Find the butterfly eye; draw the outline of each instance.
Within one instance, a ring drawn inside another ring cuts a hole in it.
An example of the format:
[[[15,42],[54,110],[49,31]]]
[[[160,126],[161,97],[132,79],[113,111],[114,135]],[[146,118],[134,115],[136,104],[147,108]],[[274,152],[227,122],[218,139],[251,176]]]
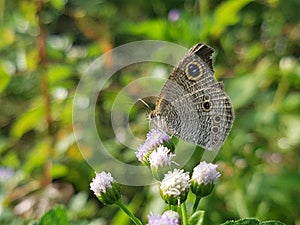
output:
[[[219,123],[221,121],[221,117],[219,115],[215,115],[213,118],[213,119],[215,123]]]
[[[204,97],[203,97],[205,101],[207,101],[211,98],[210,97],[209,95],[204,95]]]
[[[200,72],[199,67],[195,64],[190,64],[188,67],[188,71],[190,75],[194,76],[198,76]]]
[[[202,74],[202,70],[200,65],[196,62],[190,62],[186,67],[186,73],[189,79],[196,80],[200,78]]]
[[[207,112],[211,110],[212,106],[211,102],[208,100],[207,100],[203,102],[202,105],[202,109]]]
[[[215,126],[214,125],[211,129],[212,132],[216,134],[217,133],[219,132],[219,127]]]

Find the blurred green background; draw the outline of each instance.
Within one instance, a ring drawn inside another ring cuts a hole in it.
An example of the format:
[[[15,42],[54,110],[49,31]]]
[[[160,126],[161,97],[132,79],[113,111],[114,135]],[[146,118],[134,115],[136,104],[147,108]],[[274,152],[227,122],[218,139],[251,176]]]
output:
[[[228,0],[171,1],[69,0],[0,0],[0,158],[0,224],[27,224],[38,219],[46,211],[58,204],[64,204],[70,224],[108,224],[119,225],[132,224],[115,206],[102,206],[89,190],[89,183],[94,176],[94,172],[81,155],[74,140],[72,126],[72,101],[78,83],[84,71],[93,60],[114,47],[134,41],[153,39],[173,42],[188,48],[201,41],[215,48],[214,63],[216,79],[225,81],[225,88],[232,100],[237,117],[229,137],[215,160],[222,175],[213,193],[200,203],[200,207],[206,211],[205,224],[218,224],[230,219],[256,217],[261,220],[275,219],[290,224],[300,224],[300,150],[300,24],[299,20],[300,0]],[[143,67],[133,66],[120,71],[110,82],[98,98],[97,112],[99,123],[107,132],[100,134],[110,145],[110,151],[124,162],[136,162],[133,150],[116,143],[109,119],[113,102],[120,89],[139,77],[153,74],[157,65],[151,63]],[[156,187],[127,187],[123,188],[123,199],[137,215],[146,222],[148,213],[164,206]],[[135,135],[144,138],[147,131],[145,109],[133,109],[130,116]],[[189,170],[198,163],[203,150],[199,148],[185,168]],[[158,65],[166,70],[166,78],[172,68]]]

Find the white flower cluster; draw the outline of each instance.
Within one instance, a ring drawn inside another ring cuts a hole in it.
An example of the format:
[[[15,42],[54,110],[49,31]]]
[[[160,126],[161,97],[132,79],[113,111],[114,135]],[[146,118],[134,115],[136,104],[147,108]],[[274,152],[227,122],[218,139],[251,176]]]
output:
[[[188,191],[190,186],[190,180],[189,173],[179,169],[174,169],[173,171],[169,171],[165,176],[161,183],[160,188],[163,194],[166,195],[176,197],[180,196],[183,193]]]
[[[94,178],[90,184],[90,190],[92,190],[96,196],[98,196],[102,194],[100,193],[105,193],[107,189],[112,187],[112,182],[115,180],[109,172],[104,172],[104,171],[100,173],[94,172],[96,173],[96,177]]]
[[[204,161],[194,168],[192,176],[192,180],[198,181],[196,182],[199,184],[204,183],[205,185],[209,183],[211,183],[215,184],[218,178],[221,174],[216,170],[218,165],[210,163],[207,163]]]
[[[172,160],[175,155],[175,154],[172,153],[171,154],[169,149],[163,146],[160,146],[150,154],[149,159],[150,166],[153,168],[158,169],[159,167],[170,166],[172,162]]]

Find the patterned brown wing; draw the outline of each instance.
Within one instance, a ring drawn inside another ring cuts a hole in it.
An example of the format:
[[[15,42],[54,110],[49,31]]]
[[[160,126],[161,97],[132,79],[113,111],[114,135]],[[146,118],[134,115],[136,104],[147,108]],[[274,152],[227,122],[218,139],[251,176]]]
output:
[[[229,98],[223,89],[223,84],[215,80],[213,75],[212,58],[213,49],[206,45],[200,43],[191,48],[173,71],[163,88],[157,102],[156,107],[151,116],[157,127],[186,141],[194,143],[203,147],[209,150],[218,150],[221,146],[228,135],[234,119],[234,113]]]

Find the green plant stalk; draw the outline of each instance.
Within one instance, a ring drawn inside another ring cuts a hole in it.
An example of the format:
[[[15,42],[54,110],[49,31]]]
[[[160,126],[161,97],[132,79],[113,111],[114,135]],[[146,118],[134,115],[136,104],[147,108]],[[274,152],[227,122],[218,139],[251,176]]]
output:
[[[187,212],[186,204],[184,203],[182,203],[181,206],[182,222],[183,225],[188,225],[188,221]]]
[[[119,206],[129,217],[136,225],[143,225],[143,224],[138,218],[134,216],[128,208],[123,204],[121,200],[119,200],[114,203]]]
[[[178,206],[173,205],[169,205],[169,210],[171,210],[177,212],[178,210]]]
[[[193,207],[192,213],[195,213],[198,207],[201,197],[197,196],[194,204]]]

